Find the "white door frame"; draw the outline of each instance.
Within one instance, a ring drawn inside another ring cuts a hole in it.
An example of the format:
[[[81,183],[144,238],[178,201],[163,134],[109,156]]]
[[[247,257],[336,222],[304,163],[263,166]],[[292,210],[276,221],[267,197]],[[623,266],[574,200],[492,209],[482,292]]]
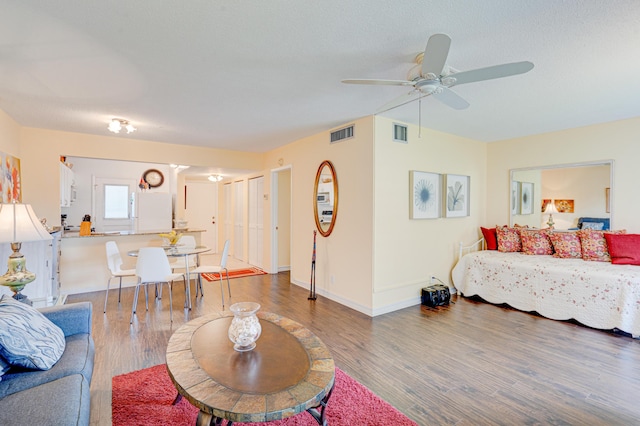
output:
[[[271,273],[277,273],[279,269],[278,248],[278,225],[277,221],[278,215],[278,173],[285,170],[291,170],[291,177],[290,181],[292,198],[293,196],[293,165],[287,165],[275,169],[271,169],[271,250],[271,268],[270,266]],[[294,217],[291,213],[290,226],[293,228]],[[292,232],[290,233],[290,247],[291,245]],[[293,206],[293,202],[291,202],[291,206]]]

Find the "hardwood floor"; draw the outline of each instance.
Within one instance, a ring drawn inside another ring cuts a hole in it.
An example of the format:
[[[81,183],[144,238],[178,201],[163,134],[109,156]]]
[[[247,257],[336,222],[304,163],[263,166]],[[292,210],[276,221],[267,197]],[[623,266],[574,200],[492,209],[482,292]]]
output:
[[[629,337],[593,329],[568,322],[560,322],[462,297],[448,306],[435,309],[417,306],[372,318],[319,296],[315,302],[307,301],[308,290],[289,284],[289,273],[231,279],[233,301],[258,301],[264,311],[271,311],[298,321],[316,333],[332,351],[336,365],[421,425],[548,424],[595,425],[640,424],[640,342]],[[174,324],[169,321],[168,297],[154,303],[152,299],[147,313],[141,296],[136,322],[128,324],[134,289],[123,289],[122,304],[117,304],[117,291],[111,291],[107,312],[103,315],[104,291],[70,296],[67,303],[87,300],[94,304],[95,367],[91,389],[91,423],[99,425],[111,424],[111,376],[164,363],[166,344],[173,331],[189,320],[221,309],[219,284],[205,282],[205,297],[194,302],[192,312],[183,311],[184,295],[181,284],[174,287]]]

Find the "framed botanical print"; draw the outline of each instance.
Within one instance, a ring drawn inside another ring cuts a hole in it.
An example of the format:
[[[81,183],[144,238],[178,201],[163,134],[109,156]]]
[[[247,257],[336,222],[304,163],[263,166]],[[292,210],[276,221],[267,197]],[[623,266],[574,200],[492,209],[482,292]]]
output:
[[[440,208],[441,193],[441,175],[436,173],[423,172],[419,171],[410,171],[410,219],[432,219],[440,217],[441,207]]]
[[[445,183],[444,187],[445,193],[445,207],[444,209],[445,217],[449,218],[454,217],[462,217],[469,216],[470,212],[470,176],[447,174],[445,177]]]
[[[521,182],[521,186],[520,188],[521,192],[520,203],[520,214],[523,215],[533,214],[533,204],[534,188],[534,184],[529,182]]]
[[[511,213],[512,215],[516,215],[520,214],[520,182],[516,181],[511,181],[511,198],[510,196]]]

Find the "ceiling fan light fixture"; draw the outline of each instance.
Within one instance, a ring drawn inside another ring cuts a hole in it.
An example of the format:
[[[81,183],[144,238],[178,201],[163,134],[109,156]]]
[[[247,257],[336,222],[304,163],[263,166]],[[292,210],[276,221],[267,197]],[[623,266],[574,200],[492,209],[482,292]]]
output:
[[[441,78],[441,84],[448,87],[454,85],[456,82],[456,78],[454,77],[452,77],[448,76],[450,77],[445,77]]]

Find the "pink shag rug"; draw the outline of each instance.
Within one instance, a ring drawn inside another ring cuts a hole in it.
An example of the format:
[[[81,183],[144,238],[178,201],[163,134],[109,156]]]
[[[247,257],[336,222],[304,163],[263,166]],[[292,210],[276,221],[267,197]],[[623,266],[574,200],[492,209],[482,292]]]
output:
[[[152,367],[113,377],[112,382],[112,422],[113,426],[126,425],[177,425],[194,426],[199,411],[184,398],[176,405],[172,405],[177,393],[166,369],[165,364]],[[330,426],[345,425],[374,426],[388,425],[401,426],[406,425],[417,426],[417,424],[341,370],[336,367],[336,384],[326,410],[326,417]],[[318,424],[309,413],[305,412],[283,420],[261,423],[234,423],[245,426],[317,426]]]

